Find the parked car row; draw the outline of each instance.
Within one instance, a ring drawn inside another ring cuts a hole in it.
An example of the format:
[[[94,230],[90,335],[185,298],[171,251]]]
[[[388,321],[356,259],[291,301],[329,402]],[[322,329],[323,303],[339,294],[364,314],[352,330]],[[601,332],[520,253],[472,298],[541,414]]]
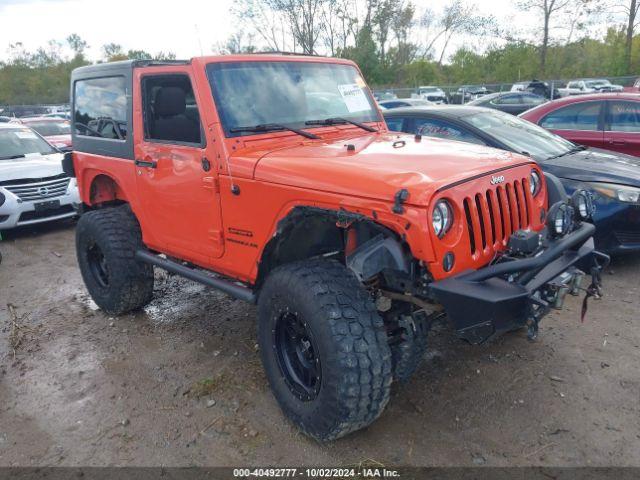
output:
[[[510,92],[527,92],[549,100],[553,100],[564,97],[594,93],[617,93],[621,92],[632,93],[640,93],[640,77],[635,80],[632,86],[625,87],[615,84],[605,78],[578,79],[567,82],[566,86],[562,87],[552,85],[548,82],[535,79],[528,81],[520,81],[512,84]],[[465,104],[490,94],[495,93],[507,94],[507,91],[493,92],[482,85],[462,85],[453,93],[446,93],[441,87],[433,86],[419,86],[409,98],[428,100],[436,104]],[[374,95],[376,100],[397,100],[398,96],[390,89],[382,92],[378,92]],[[407,100],[403,98],[399,100]]]
[[[561,96],[579,95],[591,93],[619,92],[623,92],[623,86],[613,84],[607,79],[581,79],[568,82],[566,87],[557,89]]]
[[[488,146],[527,155],[535,159],[546,173],[550,173],[560,178],[567,192],[571,193],[578,189],[585,189],[593,193],[597,209],[594,218],[597,227],[595,239],[597,248],[612,253],[640,251],[640,157],[640,95],[618,94],[600,94],[589,96],[567,98],[544,104],[518,117],[475,105],[442,107],[400,108],[384,112],[385,120],[391,130]],[[586,125],[590,125],[594,130],[580,130]]]

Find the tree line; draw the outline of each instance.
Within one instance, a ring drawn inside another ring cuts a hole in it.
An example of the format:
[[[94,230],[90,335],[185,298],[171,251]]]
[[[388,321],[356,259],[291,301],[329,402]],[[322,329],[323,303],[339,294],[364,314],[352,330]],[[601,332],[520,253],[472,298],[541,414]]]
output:
[[[466,83],[487,83],[510,82],[535,78],[562,78],[631,75],[640,71],[639,1],[635,0],[516,0],[518,14],[536,18],[536,31],[520,31],[511,24],[503,25],[493,15],[483,13],[471,0],[452,0],[440,9],[435,9],[410,0],[237,0],[234,7],[237,29],[227,40],[211,47],[211,53],[247,53],[272,50],[341,57],[356,60],[371,86],[413,87],[426,84],[452,85]],[[10,44],[8,59],[0,63],[0,104],[63,102],[67,100],[69,76],[72,68],[90,63],[85,53],[88,44],[75,33],[64,40],[73,55],[65,57],[61,54],[63,43],[53,41],[34,52],[25,51],[21,43]],[[176,58],[172,52],[149,53],[142,50],[126,50],[119,44],[102,45],[102,61],[149,58],[164,59]]]
[[[75,68],[91,64],[86,55],[87,42],[75,33],[70,35],[62,42],[51,40],[45,47],[41,47],[33,52],[27,51],[21,42],[9,44],[9,59],[0,63],[0,105],[22,105],[68,103],[71,71]],[[171,52],[159,52],[152,54],[143,50],[124,50],[120,44],[110,43],[102,46],[102,61],[106,62],[130,59],[175,59],[175,54]],[[62,52],[64,46],[68,46],[73,55],[65,56]]]

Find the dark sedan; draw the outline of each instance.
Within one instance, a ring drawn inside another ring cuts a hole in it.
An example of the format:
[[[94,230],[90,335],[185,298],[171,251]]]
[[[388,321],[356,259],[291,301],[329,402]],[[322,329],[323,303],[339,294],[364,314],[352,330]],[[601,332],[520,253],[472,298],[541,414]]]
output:
[[[542,104],[547,101],[544,97],[528,92],[503,92],[485,95],[466,104],[468,105],[491,108],[515,115],[517,115]]]
[[[544,171],[560,178],[569,194],[579,188],[589,189],[594,195],[597,209],[594,219],[597,229],[595,240],[599,249],[612,253],[640,251],[640,159],[632,156],[577,145],[538,126],[514,116],[485,108],[466,106],[450,106],[444,108],[435,106],[420,108],[403,108],[382,112],[390,130],[480,144],[528,155],[538,161]]]

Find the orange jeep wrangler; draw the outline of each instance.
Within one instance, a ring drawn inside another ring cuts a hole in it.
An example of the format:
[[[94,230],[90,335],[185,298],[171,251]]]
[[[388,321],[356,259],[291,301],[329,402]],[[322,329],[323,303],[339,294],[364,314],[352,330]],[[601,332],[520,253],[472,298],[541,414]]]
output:
[[[125,61],[78,68],[72,73],[71,94],[74,151],[63,160],[65,171],[76,178],[84,208],[76,232],[77,258],[86,287],[97,305],[109,314],[120,314],[143,307],[153,298],[154,266],[221,290],[234,297],[257,304],[259,349],[271,388],[284,413],[305,433],[319,440],[331,440],[368,425],[378,417],[389,400],[391,381],[408,379],[425,353],[427,332],[434,321],[446,315],[460,337],[476,344],[522,326],[534,337],[540,320],[553,307],[560,307],[567,291],[577,293],[585,268],[593,279],[587,295],[598,294],[601,267],[608,258],[593,249],[592,198],[582,190],[568,198],[557,179],[550,178],[528,157],[474,145],[389,132],[356,64],[340,59],[271,54],[195,58],[189,61]]]

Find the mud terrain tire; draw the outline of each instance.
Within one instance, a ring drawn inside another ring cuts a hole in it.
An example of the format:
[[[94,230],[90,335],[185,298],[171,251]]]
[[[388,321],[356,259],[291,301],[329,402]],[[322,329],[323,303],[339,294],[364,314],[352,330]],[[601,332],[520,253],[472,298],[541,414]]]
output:
[[[258,303],[259,325],[258,337],[263,364],[273,392],[285,415],[306,434],[320,441],[329,441],[365,427],[379,417],[389,400],[391,380],[391,355],[383,322],[370,297],[353,274],[338,262],[327,260],[310,260],[284,265],[274,270],[267,278],[260,294]],[[296,375],[297,370],[290,367],[299,357],[309,365],[313,375]],[[296,350],[289,344],[296,335],[302,347]],[[300,355],[300,350],[309,355]]]
[[[108,314],[119,315],[143,307],[152,299],[154,281],[153,266],[135,261],[135,251],[142,246],[141,232],[138,222],[128,206],[122,206],[90,211],[80,217],[76,230],[76,254],[83,279],[91,296],[97,305]]]

